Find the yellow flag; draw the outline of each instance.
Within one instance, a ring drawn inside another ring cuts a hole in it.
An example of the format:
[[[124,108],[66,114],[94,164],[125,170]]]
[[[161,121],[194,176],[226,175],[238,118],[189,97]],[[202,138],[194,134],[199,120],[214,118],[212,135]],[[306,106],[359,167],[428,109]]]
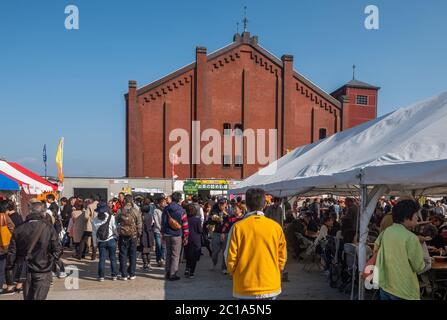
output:
[[[56,157],[56,161],[58,168],[58,172],[60,183],[63,183],[64,181],[63,170],[62,171],[63,165],[63,151],[64,139],[63,136],[60,140],[57,151]]]

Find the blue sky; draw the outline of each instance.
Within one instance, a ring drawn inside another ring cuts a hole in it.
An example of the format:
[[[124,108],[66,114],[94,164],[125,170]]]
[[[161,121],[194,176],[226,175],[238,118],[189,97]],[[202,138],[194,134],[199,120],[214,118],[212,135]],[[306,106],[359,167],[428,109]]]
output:
[[[65,137],[64,171],[67,176],[121,176],[125,174],[125,130],[124,95],[129,79],[137,80],[140,85],[150,82],[194,60],[196,45],[204,45],[211,52],[231,42],[236,29],[236,22],[242,20],[244,4],[248,7],[249,31],[258,36],[261,45],[276,55],[293,54],[295,69],[329,92],[350,80],[352,63],[357,64],[357,79],[382,87],[379,98],[379,115],[385,114],[397,108],[447,90],[447,19],[447,1],[441,0],[412,1],[396,0],[295,0],[157,1],[130,0],[126,1],[82,0],[63,1],[59,0],[31,1],[0,1],[0,106],[2,113],[0,155],[12,161],[17,161],[43,175],[42,148],[46,142],[49,161],[49,173],[56,176],[55,155],[59,137]],[[364,8],[370,4],[377,5],[380,11],[380,29],[372,31],[364,29]],[[70,4],[78,5],[80,13],[80,29],[68,31],[64,26],[65,17],[64,8]]]

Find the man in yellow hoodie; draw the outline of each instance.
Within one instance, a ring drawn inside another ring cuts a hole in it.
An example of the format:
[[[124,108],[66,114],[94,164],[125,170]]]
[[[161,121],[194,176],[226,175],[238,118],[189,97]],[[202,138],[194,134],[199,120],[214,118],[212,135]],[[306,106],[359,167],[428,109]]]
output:
[[[228,271],[233,277],[233,297],[241,299],[275,299],[281,292],[281,273],[286,263],[286,243],[285,236],[281,227],[277,222],[265,217],[262,211],[265,205],[265,192],[261,189],[249,189],[246,193],[246,203],[248,211],[243,220],[234,224],[229,233],[225,256]]]

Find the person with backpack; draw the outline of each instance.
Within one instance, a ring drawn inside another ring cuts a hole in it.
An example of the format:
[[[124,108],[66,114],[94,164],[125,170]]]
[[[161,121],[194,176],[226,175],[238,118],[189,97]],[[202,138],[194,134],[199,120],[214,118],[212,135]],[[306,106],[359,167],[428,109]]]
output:
[[[0,294],[14,294],[16,290],[9,290],[3,287],[5,283],[6,277],[6,262],[8,250],[14,229],[14,223],[10,218],[8,214],[9,205],[8,200],[0,201]]]
[[[188,238],[189,232],[187,216],[184,209],[180,204],[182,200],[182,195],[178,192],[174,192],[172,195],[172,201],[168,206],[163,209],[162,220],[162,233],[166,241],[166,248],[167,252],[166,257],[166,280],[175,281],[180,279],[177,274],[181,255],[182,243],[185,247],[188,243]]]
[[[61,245],[54,227],[46,219],[46,208],[45,204],[39,202],[35,202],[30,205],[30,213],[27,217],[25,223],[21,224],[14,230],[8,252],[6,268],[7,272],[11,272],[18,266],[26,267],[26,281],[24,287],[23,294],[25,300],[45,300],[48,294],[51,285],[52,277],[52,269],[55,261],[59,259],[61,255]]]
[[[96,209],[97,215],[93,220],[93,229],[92,236],[95,247],[99,248],[98,278],[98,281],[103,282],[104,280],[106,258],[109,258],[111,269],[111,278],[113,281],[117,280],[118,271],[117,269],[116,252],[117,242],[116,238],[117,234],[117,230],[115,222],[115,218],[112,213],[106,202],[99,202]]]
[[[132,195],[125,195],[124,206],[120,210],[117,216],[117,228],[119,237],[118,239],[121,280],[132,280],[136,279],[135,271],[136,272],[137,249],[138,241],[142,233],[142,219],[140,210],[134,206]],[[127,263],[129,260],[129,266]]]

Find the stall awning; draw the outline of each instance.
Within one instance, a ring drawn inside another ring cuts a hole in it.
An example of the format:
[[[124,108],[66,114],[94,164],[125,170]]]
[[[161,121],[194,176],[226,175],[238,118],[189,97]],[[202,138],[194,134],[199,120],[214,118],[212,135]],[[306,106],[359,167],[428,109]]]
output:
[[[58,186],[53,184],[42,178],[38,175],[34,173],[14,162],[0,161],[0,173],[10,179],[14,180],[26,193],[31,194],[40,194],[44,192],[54,191],[58,191]]]
[[[19,191],[20,189],[20,187],[18,183],[14,180],[0,173],[0,191]]]
[[[262,188],[267,192],[275,195],[284,196],[310,193],[323,194],[324,190],[351,190],[357,185],[388,185],[391,191],[398,192],[402,190],[412,191],[414,195],[445,194],[447,190],[447,143],[445,131],[445,124],[447,120],[447,91],[438,96],[419,102],[358,126],[333,135],[326,139],[296,149],[245,180],[233,189],[232,194],[243,193],[249,188],[254,187]]]

